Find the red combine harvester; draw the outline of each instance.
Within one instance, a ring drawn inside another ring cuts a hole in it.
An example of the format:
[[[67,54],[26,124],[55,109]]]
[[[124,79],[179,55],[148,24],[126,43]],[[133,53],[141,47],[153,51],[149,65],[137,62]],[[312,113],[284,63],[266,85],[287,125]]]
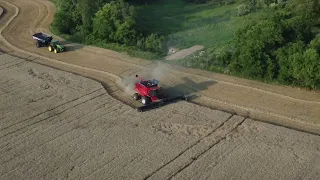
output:
[[[150,80],[145,80],[136,75],[136,76],[139,80],[139,81],[135,83],[134,90],[137,92],[133,94],[133,98],[136,100],[140,100],[141,98],[141,101],[144,106],[137,108],[138,112],[139,110],[140,112],[149,108],[160,106],[177,100],[187,100],[187,99],[184,95],[180,95],[172,98],[168,98],[162,87],[158,87],[159,81],[154,79]]]

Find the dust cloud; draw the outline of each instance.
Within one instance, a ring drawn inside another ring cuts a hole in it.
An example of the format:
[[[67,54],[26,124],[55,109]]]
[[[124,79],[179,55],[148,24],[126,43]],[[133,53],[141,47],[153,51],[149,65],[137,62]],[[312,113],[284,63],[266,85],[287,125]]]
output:
[[[147,80],[155,79],[161,82],[161,80],[165,77],[169,70],[167,66],[165,64],[158,62],[156,64],[149,68],[149,70],[144,72],[138,72],[135,74],[130,75],[132,76],[127,76],[121,77],[121,79],[118,83],[118,84],[123,90],[127,95],[132,95],[135,93],[134,89],[134,85],[138,80],[135,76],[136,74],[140,77]]]
[[[150,79],[155,79],[160,81],[168,74],[169,70],[168,66],[163,63],[157,62],[156,67],[151,70],[152,71],[148,73],[150,74],[146,74],[146,77]]]
[[[134,89],[134,85],[138,80],[135,76],[135,75],[131,76],[126,76],[121,78],[120,82],[118,82],[118,84],[123,90],[125,94],[129,95],[133,95],[135,93]]]

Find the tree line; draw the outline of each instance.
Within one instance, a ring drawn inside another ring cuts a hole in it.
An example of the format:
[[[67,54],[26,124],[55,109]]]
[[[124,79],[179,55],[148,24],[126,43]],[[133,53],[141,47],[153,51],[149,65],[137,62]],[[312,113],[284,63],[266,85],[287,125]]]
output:
[[[152,0],[126,0],[128,1],[120,0],[55,0],[55,2],[57,9],[52,25],[53,30],[58,33],[72,35],[77,38],[78,41],[89,44],[106,43],[115,43],[127,46],[135,47],[142,50],[158,53],[164,53],[163,45],[164,37],[156,33],[143,31],[139,31],[136,23],[137,15],[136,7],[132,4],[150,3]]]
[[[238,8],[237,15],[242,16],[255,11],[264,14],[259,20],[250,22],[246,26],[236,30],[234,39],[220,51],[209,52],[201,58],[183,61],[182,64],[194,67],[215,71],[217,70],[247,78],[258,79],[266,81],[276,81],[281,83],[301,86],[314,89],[320,86],[320,38],[312,29],[320,29],[320,6],[318,0],[242,0]],[[156,2],[151,0],[55,0],[57,9],[52,26],[55,31],[64,34],[74,35],[84,42],[89,44],[104,43],[116,43],[137,48],[146,51],[161,53],[166,51],[163,45],[165,40],[164,36],[155,32],[149,32],[142,28],[137,26],[136,22],[138,18],[136,4],[148,4]],[[183,0],[189,3],[206,3],[209,1],[193,0]],[[214,0],[221,5],[225,2],[234,2],[229,0]]]
[[[284,3],[279,3],[271,5],[274,1],[269,1],[269,7],[266,9],[268,16],[241,29],[236,32],[236,36],[233,43],[233,47],[228,65],[231,71],[240,74],[245,77],[256,77],[260,79],[277,80],[282,83],[293,84],[315,89],[320,84],[320,37],[311,31],[314,28],[319,27],[320,14],[319,0],[291,0]]]
[[[185,60],[179,62],[182,64],[191,67],[223,72],[251,79],[257,79],[270,82],[275,81],[283,84],[300,86],[315,89],[320,87],[320,36],[319,32],[315,33],[312,29],[320,29],[320,8],[318,0],[295,0],[285,1],[263,0],[248,0],[242,1],[244,6],[248,7],[250,11],[257,10],[266,14],[256,21],[251,21],[244,27],[236,30],[235,37],[230,43],[221,50],[213,52],[207,52],[207,55],[198,56]]]

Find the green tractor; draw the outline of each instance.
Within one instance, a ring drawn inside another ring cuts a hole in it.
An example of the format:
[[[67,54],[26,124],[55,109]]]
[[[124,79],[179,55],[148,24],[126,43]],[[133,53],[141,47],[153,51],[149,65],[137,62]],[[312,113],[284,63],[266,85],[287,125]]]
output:
[[[51,41],[48,47],[48,49],[50,52],[54,51],[54,53],[59,53],[65,51],[65,47],[61,44],[60,43],[59,41],[55,40],[53,41]]]

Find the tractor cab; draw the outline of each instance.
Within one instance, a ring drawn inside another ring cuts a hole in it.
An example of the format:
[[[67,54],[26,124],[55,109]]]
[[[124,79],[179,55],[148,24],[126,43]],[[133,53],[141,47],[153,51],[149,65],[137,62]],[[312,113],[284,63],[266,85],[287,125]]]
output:
[[[57,40],[53,40],[52,42],[51,40],[51,45],[54,46],[60,45],[60,42]]]

